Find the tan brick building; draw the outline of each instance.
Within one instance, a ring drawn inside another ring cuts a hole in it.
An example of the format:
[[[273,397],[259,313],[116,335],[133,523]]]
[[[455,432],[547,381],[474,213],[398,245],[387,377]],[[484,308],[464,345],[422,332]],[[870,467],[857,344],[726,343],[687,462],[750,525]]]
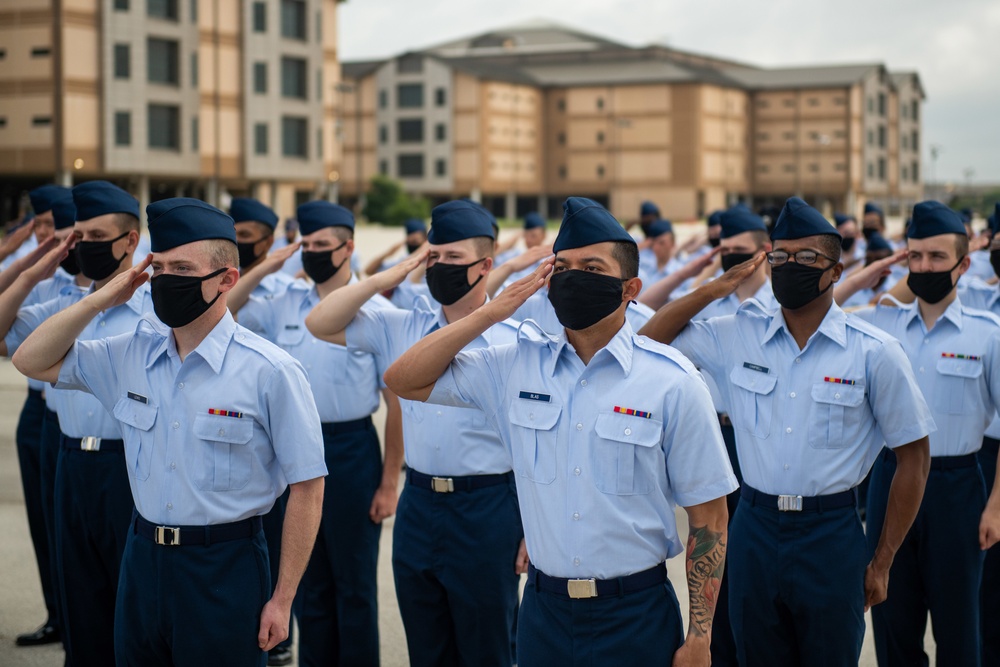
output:
[[[0,5],[0,211],[11,217],[23,191],[45,182],[73,183],[96,178],[110,179],[134,193],[143,202],[184,194],[224,205],[228,194],[253,194],[272,204],[283,215],[292,215],[296,201],[335,193],[334,182],[339,178],[340,148],[336,140],[335,97],[340,75],[337,48],[337,0],[4,0]]]
[[[401,180],[407,188],[437,201],[465,195],[480,199],[497,214],[514,217],[536,209],[558,218],[561,200],[568,195],[587,195],[608,205],[618,217],[632,219],[643,199],[657,201],[666,216],[682,219],[698,217],[742,198],[757,205],[778,204],[796,194],[826,210],[859,210],[865,201],[876,200],[894,213],[918,200],[922,190],[919,144],[923,93],[917,73],[889,73],[882,64],[767,69],[662,47],[635,48],[554,24],[534,23],[501,29],[379,61],[344,63],[342,107],[344,155],[339,193],[348,205],[357,201],[358,185],[381,173]]]

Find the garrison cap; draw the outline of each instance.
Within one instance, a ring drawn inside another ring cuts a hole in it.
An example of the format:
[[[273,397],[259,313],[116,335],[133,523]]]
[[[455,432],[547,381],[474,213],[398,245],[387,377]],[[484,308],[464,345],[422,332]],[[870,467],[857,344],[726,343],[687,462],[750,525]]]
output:
[[[640,207],[640,215],[642,216],[653,215],[659,217],[661,214],[659,209],[656,204],[650,201],[643,201]]]
[[[996,234],[1000,229],[1000,202],[995,203],[995,211],[988,219],[989,228]]]
[[[486,208],[474,202],[467,200],[455,200],[447,202],[436,207],[432,210],[430,231],[428,235],[428,242],[433,245],[441,245],[471,238],[480,237],[496,238],[496,221]]]
[[[279,219],[273,210],[259,201],[252,198],[237,197],[232,199],[229,213],[235,223],[251,221],[263,223],[273,230],[276,228]]]
[[[707,221],[707,226],[710,227],[721,225],[721,217],[725,211],[723,210],[716,210],[708,216]]]
[[[821,235],[830,235],[841,238],[840,234],[832,224],[818,211],[807,204],[801,198],[792,197],[787,200],[778,217],[771,234],[771,240],[792,240]]]
[[[604,242],[626,242],[635,244],[635,240],[628,234],[614,216],[598,203],[590,199],[579,197],[570,197],[563,204],[564,214],[558,235],[553,246],[554,253]]]
[[[867,202],[864,207],[864,213],[867,214],[872,213],[876,214],[880,216],[880,218],[884,219],[884,213],[882,209],[876,204],[872,202]]]
[[[873,234],[867,242],[866,252],[893,251],[892,247],[884,237],[880,234]]]
[[[404,228],[407,235],[418,232],[422,232],[426,233],[427,229],[426,224],[422,219],[414,218],[409,218],[404,223]]]
[[[744,204],[737,204],[720,214],[721,233],[719,238],[729,238],[748,231],[768,231],[763,219]]]
[[[107,181],[90,181],[76,186],[71,190],[77,213],[77,220],[86,221],[106,214],[119,213],[129,214],[138,219],[140,215],[138,200],[126,191]]]
[[[235,226],[231,217],[222,211],[200,200],[192,198],[171,198],[149,204],[146,209],[152,252],[163,252],[186,244],[204,240],[226,240],[236,244]]]
[[[34,189],[29,192],[29,197],[32,209],[36,215],[50,211],[56,202],[68,200],[72,203],[72,191],[68,188],[62,186],[51,184],[47,184]]]
[[[354,216],[349,210],[342,206],[326,201],[319,200],[305,203],[298,207],[296,216],[302,235],[306,236],[327,227],[342,227],[354,230],[355,226]]]
[[[673,233],[673,229],[671,221],[663,219],[661,219],[654,222],[649,226],[649,230],[646,236],[650,239],[656,238],[664,234]]]
[[[66,197],[58,200],[53,203],[51,209],[53,216],[55,229],[59,230],[69,228],[74,225],[76,218],[76,208],[71,196]]]
[[[536,212],[530,212],[524,216],[524,229],[526,230],[538,228],[545,228],[545,220]]]
[[[848,222],[852,221],[857,222],[856,218],[853,214],[834,213],[834,217],[835,223],[838,228]]]
[[[911,220],[906,230],[906,238],[922,239],[945,234],[956,234],[965,235],[966,231],[961,214],[936,201],[926,201],[915,204]]]
[[[974,218],[974,211],[970,208],[967,207],[960,210],[959,212],[962,218],[963,223],[971,223]]]

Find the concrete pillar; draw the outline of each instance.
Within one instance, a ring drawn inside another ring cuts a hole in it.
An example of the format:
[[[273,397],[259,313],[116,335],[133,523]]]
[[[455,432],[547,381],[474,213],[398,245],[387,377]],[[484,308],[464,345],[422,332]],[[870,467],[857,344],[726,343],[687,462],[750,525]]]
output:
[[[206,182],[205,201],[218,209],[220,196],[218,179],[211,178]]]
[[[540,194],[537,199],[537,211],[544,219],[548,219],[548,197],[544,194]]]
[[[506,194],[505,201],[505,212],[504,217],[510,220],[515,220],[517,217],[517,206],[516,208],[517,201],[516,194],[511,191]]]
[[[146,208],[150,202],[150,188],[148,175],[143,174],[138,177],[138,186],[137,199],[139,200],[140,210],[140,214],[144,217]]]
[[[482,200],[482,194],[480,189],[474,188],[471,192],[469,196],[470,200],[481,204]]]
[[[74,186],[72,174],[69,170],[59,171],[56,175],[55,183],[64,187],[70,188]]]

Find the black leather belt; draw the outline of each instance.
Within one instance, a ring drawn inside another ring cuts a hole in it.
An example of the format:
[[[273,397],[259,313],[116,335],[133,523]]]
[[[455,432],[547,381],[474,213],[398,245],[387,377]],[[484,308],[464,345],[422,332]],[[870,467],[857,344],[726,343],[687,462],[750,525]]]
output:
[[[92,452],[102,451],[111,452],[124,452],[124,442],[120,439],[110,439],[93,436],[89,436],[82,438],[74,438],[62,435],[60,441],[63,448],[73,450],[78,450]]]
[[[752,505],[783,512],[816,512],[856,506],[857,502],[857,490],[853,489],[838,493],[820,496],[776,495],[762,493],[744,484],[741,488],[741,495],[743,499]]]
[[[262,518],[257,516],[237,522],[204,526],[168,526],[155,524],[134,513],[133,529],[136,534],[160,545],[171,546],[210,545],[208,544],[251,538],[262,530]]]
[[[931,458],[930,469],[940,471],[958,469],[972,467],[978,465],[978,459],[975,453],[956,456],[940,456]],[[889,461],[895,462],[896,458],[895,453],[887,448],[883,449],[883,457]]]
[[[661,584],[667,580],[665,564],[661,563],[647,570],[613,579],[570,579],[548,576],[529,563],[528,576],[528,585],[533,585],[539,590],[569,598],[578,599],[617,596],[639,591]]]
[[[472,491],[482,488],[504,484],[513,481],[513,472],[500,474],[478,475],[459,477],[432,476],[407,468],[407,483],[419,488],[426,489],[440,493],[448,493],[458,491]]]
[[[340,434],[359,431],[369,428],[372,424],[371,416],[360,419],[342,422],[323,422],[321,426],[324,437],[331,437]]]

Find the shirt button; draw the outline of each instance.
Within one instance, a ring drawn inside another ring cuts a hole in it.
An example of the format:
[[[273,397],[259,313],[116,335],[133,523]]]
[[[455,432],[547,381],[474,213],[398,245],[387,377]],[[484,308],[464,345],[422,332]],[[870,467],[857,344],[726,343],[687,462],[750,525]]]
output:
[[[176,464],[175,462],[171,462],[170,467],[171,471],[172,470],[176,469]]]
[[[796,358],[795,361],[796,365],[797,364],[801,363],[801,358]]]
[[[574,558],[573,563],[575,566],[579,566],[581,561],[580,562],[580,558],[576,557],[578,558]]]
[[[787,427],[789,428],[786,428],[786,433],[790,434],[792,432],[792,428],[791,427]]]
[[[587,387],[586,386],[588,385],[588,381],[585,379],[583,380],[581,380],[581,386]]]
[[[106,326],[106,322],[102,320],[99,324],[100,327],[104,327]]]
[[[178,429],[180,425],[179,422],[175,421],[174,421],[172,425],[172,426],[174,429]]]
[[[794,392],[792,392],[788,395],[791,396],[789,397],[794,399],[796,397],[796,393]]]
[[[624,430],[624,434],[627,435],[631,435],[632,432],[630,428],[627,428]]]
[[[172,510],[173,508],[173,507],[172,503],[168,502],[166,505],[166,509],[168,510]]]
[[[574,521],[578,521],[580,519],[580,515],[578,512],[574,512],[574,513],[572,516],[572,517]]]
[[[237,338],[240,340],[244,340],[246,336],[244,335],[246,334],[239,333],[238,335],[237,333]]]
[[[442,416],[442,411],[437,411],[437,416]]]
[[[533,420],[534,419],[534,415],[535,414],[531,413],[529,415],[529,420]]]
[[[645,343],[645,339],[641,338],[638,338],[636,341],[637,344],[641,346],[643,346]]]
[[[784,470],[788,470],[789,468],[790,467],[786,464],[783,466]]]
[[[836,399],[838,399],[842,396],[838,393],[836,393],[835,396]]]
[[[183,389],[185,385],[183,384],[185,383],[181,382],[178,384],[178,388]]]
[[[578,431],[582,431],[583,427],[582,423],[578,423],[576,426],[576,428]]]
[[[920,367],[919,370],[919,372],[924,373],[924,367]]]
[[[222,436],[225,435],[225,429],[221,428],[218,431],[218,435]]]
[[[574,475],[577,476],[581,475],[581,470],[579,467],[575,467],[577,468],[574,468]]]

